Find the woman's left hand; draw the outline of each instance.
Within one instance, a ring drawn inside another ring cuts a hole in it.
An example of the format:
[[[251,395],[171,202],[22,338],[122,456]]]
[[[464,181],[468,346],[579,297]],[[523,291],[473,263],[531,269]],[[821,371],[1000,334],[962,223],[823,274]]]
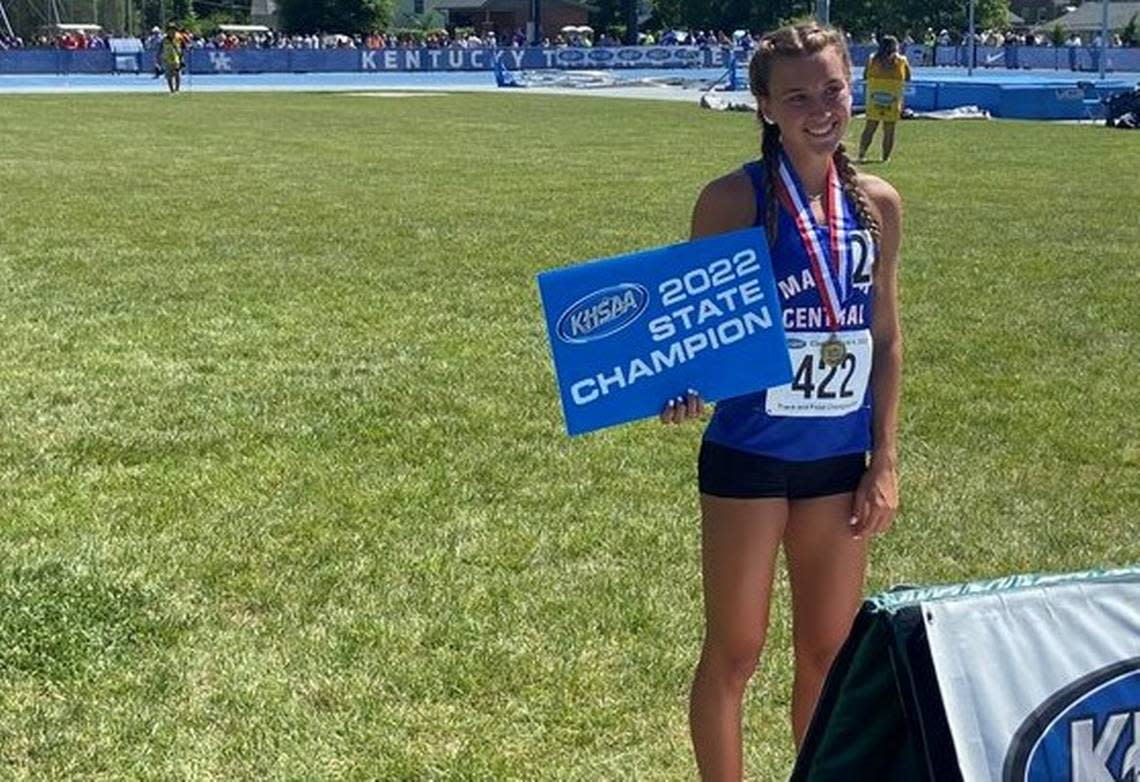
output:
[[[891,527],[899,506],[899,483],[897,467],[893,460],[877,460],[872,456],[871,464],[865,472],[855,493],[853,505],[853,513],[850,523],[850,531],[855,538],[868,537],[884,532]]]

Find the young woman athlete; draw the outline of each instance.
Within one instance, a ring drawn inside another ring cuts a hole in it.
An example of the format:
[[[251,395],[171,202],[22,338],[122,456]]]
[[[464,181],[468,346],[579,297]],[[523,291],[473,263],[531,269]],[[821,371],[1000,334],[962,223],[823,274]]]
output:
[[[848,633],[862,598],[869,537],[888,529],[898,507],[897,426],[902,353],[897,298],[897,271],[901,229],[901,202],[897,193],[886,181],[854,172],[841,143],[851,115],[851,63],[842,35],[834,29],[809,24],[781,29],[764,36],[750,65],[750,78],[763,124],[762,159],[707,184],[696,203],[692,221],[693,238],[759,225],[767,231],[795,379],[787,386],[719,402],[704,435],[699,461],[705,636],[690,695],[691,734],[700,773],[705,780],[742,778],[741,708],[743,695],[765,642],[777,548],[784,546],[791,586],[795,667],[791,721],[796,746],[801,744],[828,668]],[[676,423],[702,415],[702,400],[692,393],[662,409],[662,421]]]

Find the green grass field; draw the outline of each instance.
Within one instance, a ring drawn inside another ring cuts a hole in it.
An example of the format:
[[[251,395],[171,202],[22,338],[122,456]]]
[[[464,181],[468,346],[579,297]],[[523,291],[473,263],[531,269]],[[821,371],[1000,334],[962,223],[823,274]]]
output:
[[[0,779],[325,780],[466,779],[682,780],[695,777],[686,719],[687,687],[702,633],[695,458],[701,427],[665,428],[650,422],[571,440],[564,435],[533,276],[541,269],[683,239],[698,188],[759,150],[754,120],[678,104],[509,94],[394,99],[322,95],[0,96],[0,291]],[[901,277],[906,356],[902,436],[903,509],[894,530],[875,544],[868,589],[1123,564],[1140,560],[1140,366],[1137,144],[1130,134],[1070,124],[906,122],[887,176],[902,193],[907,214]],[[792,760],[789,726],[790,642],[787,588],[779,587],[768,651],[746,706],[746,760],[752,780],[785,779]]]

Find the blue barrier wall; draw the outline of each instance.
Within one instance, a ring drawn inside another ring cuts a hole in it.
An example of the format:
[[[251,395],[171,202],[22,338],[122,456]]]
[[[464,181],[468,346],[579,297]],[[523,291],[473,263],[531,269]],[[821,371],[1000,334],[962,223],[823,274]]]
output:
[[[1001,47],[975,47],[975,68],[1021,68],[1067,70],[1094,72],[1099,70],[1100,49],[1091,47]],[[1108,48],[1106,70],[1140,72],[1140,48]],[[936,48],[934,63],[941,66],[967,67],[969,63],[968,46],[940,46]]]
[[[911,82],[904,87],[904,106],[917,111],[930,111],[938,108],[938,96],[939,84],[932,82]],[[854,105],[858,107],[865,107],[865,82],[857,78],[853,86],[852,92]]]
[[[997,84],[976,84],[961,82],[945,82],[940,84],[936,98],[935,109],[943,109],[969,105],[975,105],[992,113],[1000,115],[1001,101],[1001,87]]]
[[[108,50],[83,50],[28,49],[0,51],[0,74],[22,74],[109,73],[113,71],[114,55]]]
[[[1090,110],[1096,116],[1100,116],[1100,107],[1096,105],[1098,99],[1130,86],[1122,81],[1094,85],[1087,89],[1059,84],[1045,87],[1024,85],[1005,85],[1000,90],[998,116],[1007,118],[1030,119],[1083,119],[1088,117]]]
[[[500,49],[421,49],[255,50],[193,50],[189,61],[193,73],[234,73],[320,71],[378,72],[391,71],[491,70],[498,55],[509,70],[532,69],[726,67],[731,55],[725,50],[684,47],[624,47],[583,49],[573,48],[552,49],[534,48]]]
[[[191,50],[190,66],[193,73],[248,73],[491,70],[497,55],[508,69],[606,69],[629,68],[728,67],[730,52],[717,48],[675,47],[619,47],[583,49],[576,48],[466,49],[277,49]],[[1004,49],[978,46],[976,53],[977,68],[1037,68],[1094,72],[1099,69],[1100,50],[1087,47],[1011,47]],[[114,71],[114,55],[106,50],[63,50],[27,49],[0,51],[0,74],[107,73]],[[1107,50],[1107,68],[1114,71],[1140,71],[1140,48]],[[967,47],[943,46],[932,52],[934,64],[965,67],[968,59]],[[857,76],[875,47],[853,46],[851,52]],[[915,67],[929,60],[923,46],[907,47],[907,57]],[[153,67],[154,52],[144,52],[140,58],[143,70]],[[746,51],[736,54],[742,64],[747,58]]]
[[[623,47],[587,49],[426,49],[240,49],[226,50],[194,49],[190,51],[189,68],[195,74],[222,73],[356,72],[395,71],[492,70],[496,56],[502,57],[506,67],[512,70],[522,69],[727,67],[731,54],[725,50],[688,47]],[[115,57],[109,50],[22,49],[0,51],[0,74],[108,73],[115,70]],[[155,51],[141,53],[139,64],[144,71],[154,67]]]
[[[905,89],[905,106],[916,111],[941,110],[973,105],[986,110],[996,117],[1020,119],[1087,119],[1091,112],[1099,116],[1099,108],[1094,105],[1101,98],[1131,87],[1127,80],[1107,80],[1103,82],[1089,82],[1087,87],[1076,86],[1071,82],[1013,84],[961,81],[919,82],[908,84]],[[865,83],[857,80],[853,87],[854,104],[860,107],[865,106]]]

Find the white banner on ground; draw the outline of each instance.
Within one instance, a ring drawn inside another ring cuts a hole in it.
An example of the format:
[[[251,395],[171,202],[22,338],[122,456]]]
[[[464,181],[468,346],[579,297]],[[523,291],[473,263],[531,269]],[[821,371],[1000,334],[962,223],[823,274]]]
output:
[[[1085,581],[1050,583],[921,603],[932,659],[964,782],[1140,782],[1140,582],[1133,578],[1120,581]]]

